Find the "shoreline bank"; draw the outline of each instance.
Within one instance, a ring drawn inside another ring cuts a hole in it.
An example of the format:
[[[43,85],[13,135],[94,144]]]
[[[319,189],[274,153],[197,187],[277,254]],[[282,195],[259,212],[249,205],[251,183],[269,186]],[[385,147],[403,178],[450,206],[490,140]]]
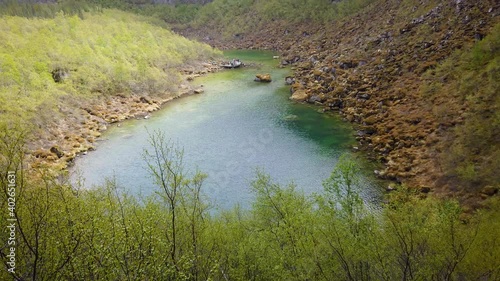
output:
[[[168,93],[151,95],[147,94],[117,94],[109,96],[102,96],[95,100],[86,100],[59,105],[58,111],[46,127],[38,129],[34,134],[34,139],[28,141],[27,147],[29,152],[29,162],[32,168],[48,168],[58,171],[62,171],[71,166],[76,158],[83,154],[96,149],[96,145],[102,133],[106,131],[108,127],[130,119],[148,119],[151,113],[161,109],[166,103],[176,99],[195,94],[201,94],[203,90],[202,85],[194,87],[188,83],[197,77],[221,70],[218,63],[203,62],[183,68],[179,71],[183,79],[175,93]]]

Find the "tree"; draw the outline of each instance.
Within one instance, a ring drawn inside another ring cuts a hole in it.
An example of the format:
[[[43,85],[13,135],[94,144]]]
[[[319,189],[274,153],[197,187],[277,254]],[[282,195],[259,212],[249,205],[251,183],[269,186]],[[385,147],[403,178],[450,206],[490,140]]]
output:
[[[373,214],[368,211],[359,193],[359,186],[360,168],[354,159],[349,155],[345,154],[340,157],[331,175],[323,184],[325,192],[323,196],[318,196],[319,214],[322,218],[319,230],[321,243],[325,249],[326,255],[318,263],[325,275],[330,275],[330,278],[348,280],[368,280],[373,278],[373,266],[371,258],[376,249],[372,248],[378,243],[370,243],[377,240],[377,226]]]
[[[314,267],[310,258],[313,248],[313,231],[315,227],[315,221],[313,215],[313,201],[302,193],[297,191],[295,184],[290,184],[284,187],[272,181],[270,176],[258,171],[256,178],[251,184],[252,190],[256,196],[252,211],[252,235],[255,239],[253,243],[258,246],[249,250],[256,250],[256,255],[263,257],[256,261],[265,278],[275,279],[279,278],[287,280],[294,279],[306,280],[310,278]]]
[[[204,226],[204,218],[207,214],[208,206],[203,200],[202,189],[203,182],[207,176],[198,171],[191,179],[185,174],[183,158],[184,151],[165,138],[165,134],[160,131],[156,131],[150,135],[150,150],[145,149],[143,155],[148,170],[155,183],[161,190],[157,193],[166,205],[170,225],[166,230],[166,238],[170,245],[169,253],[171,262],[175,270],[174,279],[184,276],[194,280],[206,279],[209,275],[208,264],[202,265],[203,245],[202,241]],[[202,272],[206,276],[201,276]]]
[[[145,149],[143,155],[145,161],[149,172],[155,183],[162,190],[159,194],[166,204],[169,211],[170,221],[170,228],[167,232],[167,239],[170,243],[170,259],[175,268],[176,272],[180,271],[179,265],[177,233],[178,229],[178,220],[177,213],[182,193],[184,187],[183,183],[184,177],[183,154],[183,150],[178,149],[172,144],[167,142],[165,138],[165,134],[159,131],[150,134],[149,142],[152,150]]]

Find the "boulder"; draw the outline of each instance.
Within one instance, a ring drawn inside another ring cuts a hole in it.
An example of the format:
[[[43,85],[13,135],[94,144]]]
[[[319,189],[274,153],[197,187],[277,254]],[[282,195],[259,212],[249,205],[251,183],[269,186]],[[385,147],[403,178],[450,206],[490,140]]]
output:
[[[352,61],[347,61],[339,63],[339,66],[340,68],[345,70],[346,69],[354,68],[358,66],[358,64],[356,62]]]
[[[295,91],[290,98],[290,99],[295,101],[302,102],[308,99],[308,95],[306,91],[302,89]]]
[[[363,120],[366,125],[373,125],[378,122],[378,119],[376,115],[372,115],[368,117]]]
[[[360,126],[360,130],[357,131],[358,136],[364,136],[376,134],[377,130],[375,127],[371,126]]]
[[[313,96],[309,97],[308,102],[311,103],[321,103],[322,99],[321,99],[320,95],[311,95]]]
[[[420,188],[420,192],[423,193],[429,193],[431,191],[431,187],[427,186],[421,186]]]
[[[290,76],[287,76],[285,79],[285,84],[287,85],[291,85],[295,82],[295,78]]]
[[[369,100],[370,99],[370,95],[368,94],[359,94],[358,93],[357,98],[365,100]]]
[[[392,183],[391,183],[386,187],[386,191],[389,192],[397,190],[397,188],[396,184]]]
[[[143,103],[151,104],[152,102],[146,97],[140,97],[140,102]]]
[[[293,121],[298,119],[298,116],[296,115],[291,114],[286,116],[283,118],[283,120],[288,121]]]
[[[58,158],[60,158],[64,156],[64,154],[60,149],[58,146],[54,146],[50,148],[50,152],[55,153],[53,154],[57,155]]]
[[[300,83],[296,81],[291,85],[290,92],[293,93],[298,90],[304,89],[304,85],[303,85]]]
[[[53,80],[57,83],[61,83],[68,78],[69,78],[69,71],[66,69],[61,68],[57,68],[53,70],[51,72]]]
[[[481,193],[488,196],[492,196],[498,193],[498,188],[491,186],[486,186],[481,189]]]
[[[47,150],[39,149],[35,151],[34,150],[33,155],[37,158],[46,158],[51,155],[51,153],[46,151]]]
[[[272,80],[270,74],[257,74],[255,79],[254,80],[254,81],[259,82],[271,82]]]

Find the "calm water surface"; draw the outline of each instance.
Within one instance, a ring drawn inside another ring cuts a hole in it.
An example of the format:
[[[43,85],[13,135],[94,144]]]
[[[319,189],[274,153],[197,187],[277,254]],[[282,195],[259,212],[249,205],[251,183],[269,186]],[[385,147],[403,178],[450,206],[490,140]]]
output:
[[[257,168],[269,173],[273,179],[282,184],[293,182],[306,193],[321,191],[323,180],[329,176],[339,156],[348,151],[353,142],[352,130],[336,116],[318,113],[317,108],[288,101],[289,91],[283,80],[290,70],[277,68],[277,61],[272,59],[273,53],[258,51],[239,51],[226,53],[229,58],[236,57],[247,63],[252,62],[258,66],[223,71],[196,79],[193,84],[203,84],[205,90],[203,94],[186,97],[169,103],[161,110],[154,113],[148,120],[133,120],[122,123],[120,127],[114,126],[104,133],[96,151],[90,152],[85,156],[79,157],[72,171],[74,179],[76,174],[83,176],[87,187],[103,184],[106,178],[115,177],[118,185],[133,194],[149,195],[156,190],[142,160],[143,149],[148,148],[148,132],[159,130],[185,150],[184,160],[187,171],[193,172],[198,169],[209,175],[204,185],[204,192],[217,206],[226,209],[238,204],[248,207],[252,198],[249,185]],[[362,196],[369,201],[381,194],[375,180],[369,175],[363,178]],[[257,73],[270,73],[274,81],[268,84],[257,83],[252,80]]]

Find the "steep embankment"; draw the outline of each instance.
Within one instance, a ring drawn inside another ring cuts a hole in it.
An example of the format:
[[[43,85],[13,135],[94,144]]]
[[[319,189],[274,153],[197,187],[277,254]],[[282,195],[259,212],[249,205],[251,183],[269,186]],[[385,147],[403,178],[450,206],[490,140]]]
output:
[[[181,69],[187,73],[210,71],[211,65],[203,65],[199,62],[220,55],[209,46],[190,41],[152,23],[150,19],[114,10],[106,10],[101,13],[67,16],[62,13],[51,19],[12,17],[5,16],[0,18],[0,100],[1,128],[15,124],[32,132],[34,136],[28,146],[35,158],[34,165],[55,165],[62,168],[79,153],[93,148],[95,140],[108,124],[129,118],[139,117],[159,108],[161,104],[191,90],[187,86],[179,87],[186,80],[181,74]]]
[[[498,61],[498,32],[492,32],[492,27],[499,22],[500,7],[497,1],[376,1],[356,14],[339,20],[326,23],[300,23],[290,24],[277,20],[264,23],[250,31],[246,28],[240,33],[225,37],[204,28],[187,29],[183,32],[218,47],[259,48],[280,50],[283,55],[281,65],[291,65],[295,72],[292,91],[300,93],[295,95],[299,100],[319,105],[326,111],[337,111],[358,127],[358,141],[371,157],[385,164],[385,169],[375,172],[381,177],[405,183],[426,192],[433,191],[460,196],[472,203],[477,197],[493,194],[498,190],[498,180],[491,173],[484,173],[484,169],[493,170],[491,164],[498,166],[497,161],[483,157],[468,157],[469,165],[460,169],[449,169],[450,163],[444,156],[459,152],[447,150],[460,127],[479,114],[498,111],[498,98],[490,98],[491,103],[483,103],[483,109],[474,109],[466,97],[474,94],[474,88],[481,88],[483,83],[498,94],[498,63],[488,63]],[[433,78],[434,69],[441,69],[440,82],[445,85],[460,83],[460,68],[467,68],[467,62],[457,63],[454,76],[443,75],[441,64],[453,64],[455,59],[464,60],[472,45],[488,35],[492,38],[488,46],[482,48],[486,57],[491,59],[478,63],[476,70],[488,67],[484,80],[473,71],[469,75],[473,86],[463,91],[460,97],[448,91],[430,90],[427,86]],[[466,145],[459,149],[472,150],[461,154],[485,155],[491,153],[498,154],[498,120],[482,131],[493,132],[487,136],[483,132],[475,138],[487,137],[482,143],[485,147],[476,145],[473,149]],[[453,161],[458,163],[465,157],[455,157]],[[474,134],[475,130],[469,129],[465,134]],[[234,25],[228,29],[234,31]]]

